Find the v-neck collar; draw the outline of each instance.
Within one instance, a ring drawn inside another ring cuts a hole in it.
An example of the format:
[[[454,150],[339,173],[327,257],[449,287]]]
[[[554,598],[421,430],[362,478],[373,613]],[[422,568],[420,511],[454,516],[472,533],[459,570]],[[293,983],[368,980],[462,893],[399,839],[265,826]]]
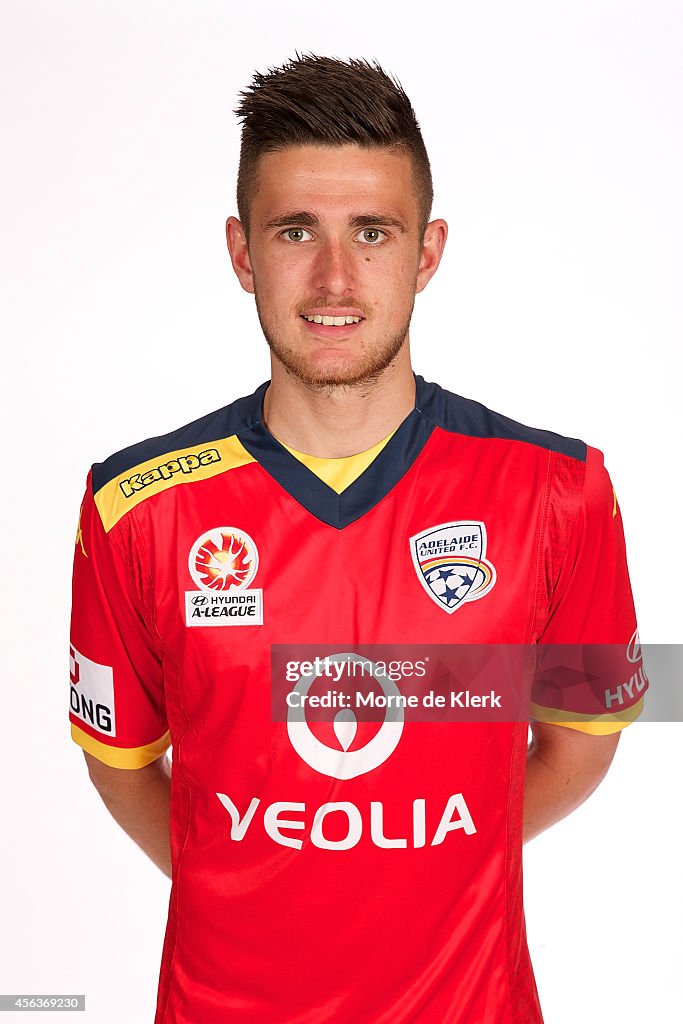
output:
[[[311,514],[331,527],[342,529],[360,518],[380,503],[389,492],[405,475],[424,447],[435,425],[421,411],[422,401],[429,386],[421,376],[414,374],[416,385],[415,406],[371,464],[347,487],[340,493],[336,492],[283,446],[268,430],[262,419],[263,398],[271,381],[265,381],[250,397],[249,407],[246,411],[249,426],[238,434],[239,441],[269,475]]]

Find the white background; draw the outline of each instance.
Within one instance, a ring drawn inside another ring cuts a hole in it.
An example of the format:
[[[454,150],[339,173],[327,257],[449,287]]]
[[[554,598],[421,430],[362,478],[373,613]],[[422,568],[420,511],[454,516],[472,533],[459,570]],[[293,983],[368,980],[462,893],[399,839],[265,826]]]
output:
[[[2,798],[0,992],[85,992],[91,1022],[152,1021],[169,884],[114,823],[87,780],[81,752],[69,739],[67,716],[67,644],[71,561],[78,509],[88,466],[129,443],[168,430],[254,390],[270,371],[251,297],[241,292],[228,264],[222,225],[233,211],[239,137],[232,109],[252,74],[302,51],[375,58],[400,78],[416,108],[432,162],[436,195],[434,215],[447,218],[451,232],[441,269],[417,303],[411,334],[414,368],[423,376],[524,422],[579,437],[602,449],[620,500],[643,641],[680,642],[680,382],[683,148],[681,143],[683,10],[678,2],[591,2],[310,3],[151,2],[3,2],[0,46],[3,366],[2,433]],[[681,1006],[680,725],[638,724],[625,731],[608,779],[581,809],[525,848],[525,888],[529,939],[547,1024],[675,1021]]]

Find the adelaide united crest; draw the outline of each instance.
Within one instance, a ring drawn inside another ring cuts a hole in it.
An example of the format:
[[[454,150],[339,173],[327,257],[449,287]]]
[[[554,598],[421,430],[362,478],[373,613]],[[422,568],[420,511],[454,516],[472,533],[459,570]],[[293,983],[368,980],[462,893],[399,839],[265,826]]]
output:
[[[487,542],[485,523],[478,521],[456,521],[431,527],[410,538],[410,549],[417,576],[426,592],[442,609],[450,614],[466,603],[484,597],[496,583],[495,567],[485,558]]]

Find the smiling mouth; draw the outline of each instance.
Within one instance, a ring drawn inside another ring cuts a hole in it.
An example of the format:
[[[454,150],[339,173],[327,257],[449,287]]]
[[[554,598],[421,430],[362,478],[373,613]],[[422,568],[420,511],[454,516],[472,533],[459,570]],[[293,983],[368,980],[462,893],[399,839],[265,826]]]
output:
[[[338,327],[360,323],[365,318],[357,316],[328,316],[317,314],[312,315],[303,315],[300,317],[310,323],[319,324],[325,326],[336,326]]]

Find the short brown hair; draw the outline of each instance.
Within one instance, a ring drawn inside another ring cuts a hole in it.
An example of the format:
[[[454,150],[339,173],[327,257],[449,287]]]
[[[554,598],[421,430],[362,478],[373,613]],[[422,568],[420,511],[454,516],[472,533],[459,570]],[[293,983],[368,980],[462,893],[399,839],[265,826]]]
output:
[[[240,219],[248,238],[250,205],[254,194],[258,162],[263,155],[291,147],[305,145],[341,146],[354,143],[363,147],[402,150],[412,159],[414,184],[420,215],[420,233],[422,237],[430,216],[433,197],[431,170],[427,153],[413,108],[400,83],[385,72],[379,64],[360,59],[342,60],[310,54],[298,55],[279,68],[270,68],[266,74],[255,73],[251,85],[240,93],[241,102],[234,112],[242,121],[242,135],[237,187],[237,204]]]

